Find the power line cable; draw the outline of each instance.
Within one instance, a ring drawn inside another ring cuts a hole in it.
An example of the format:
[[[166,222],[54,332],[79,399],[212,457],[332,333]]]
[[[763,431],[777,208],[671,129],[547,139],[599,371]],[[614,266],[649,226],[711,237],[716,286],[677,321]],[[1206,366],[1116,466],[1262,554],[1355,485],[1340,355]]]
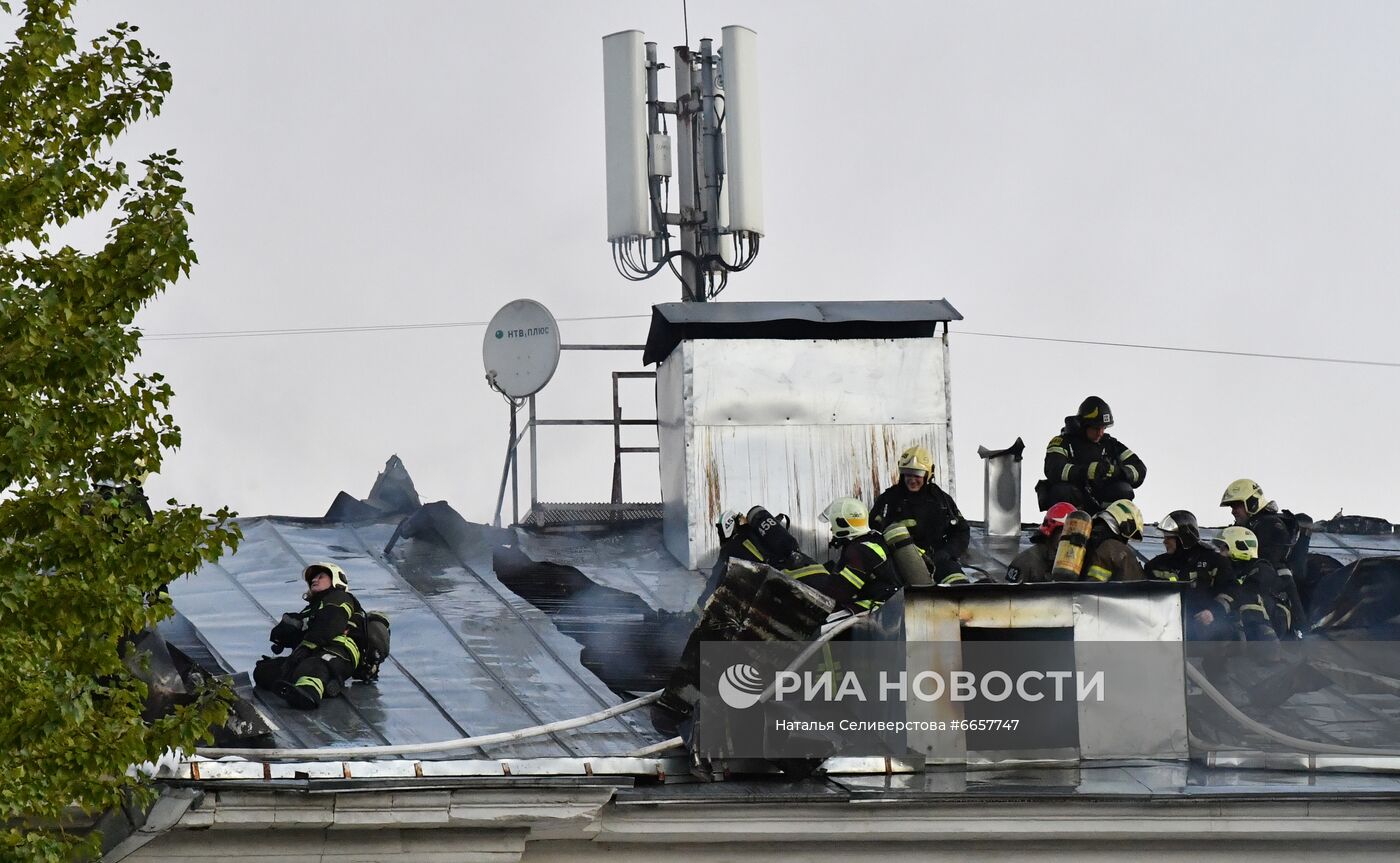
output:
[[[1139,343],[1100,341],[1001,333],[954,330],[953,335],[1042,342],[1251,358],[1271,359],[1386,368],[1400,368],[1399,362],[1259,352],[1237,351]],[[348,326],[163,333],[144,334],[143,338],[149,341],[224,339],[232,338],[385,332],[476,327],[488,325],[489,321],[443,322]],[[561,322],[628,320],[651,318],[649,314],[560,317]]]
[[[965,331],[954,331],[955,335],[1098,346],[1225,356],[1289,360],[1296,361],[1394,368],[1400,368],[1400,362],[1379,361],[1315,356],[1238,351],[1135,343],[1112,342],[996,333]]]
[[[166,333],[151,333],[143,335],[143,339],[150,341],[221,339],[230,338],[382,332],[486,326],[490,321],[443,322],[352,326],[317,327]],[[649,314],[580,316],[557,318],[562,322],[576,322],[651,318]]]

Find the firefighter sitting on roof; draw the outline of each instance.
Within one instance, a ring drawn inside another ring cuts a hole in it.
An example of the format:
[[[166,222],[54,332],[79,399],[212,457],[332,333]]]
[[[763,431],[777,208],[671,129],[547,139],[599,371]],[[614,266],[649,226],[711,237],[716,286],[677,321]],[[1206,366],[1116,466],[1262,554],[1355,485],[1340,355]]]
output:
[[[1277,600],[1294,628],[1303,621],[1304,611],[1296,584],[1299,577],[1306,577],[1307,538],[1300,529],[1300,518],[1287,510],[1281,510],[1277,503],[1267,498],[1258,483],[1250,479],[1242,478],[1231,483],[1223,493],[1220,506],[1230,508],[1235,525],[1247,528],[1255,535],[1258,545],[1258,557],[1267,562],[1276,574]],[[1311,520],[1306,515],[1302,517],[1310,526]]]
[[[300,613],[286,613],[270,633],[274,654],[291,647],[292,653],[286,657],[263,657],[254,667],[253,678],[256,686],[276,692],[292,707],[310,709],[318,707],[323,698],[339,695],[361,661],[361,649],[356,637],[365,625],[365,614],[359,602],[347,589],[348,582],[345,572],[335,563],[317,562],[306,567],[302,575],[308,589],[304,597],[308,604]]]
[[[1186,637],[1193,640],[1235,640],[1236,632],[1227,607],[1216,597],[1223,592],[1228,593],[1232,570],[1229,560],[1214,548],[1201,542],[1198,521],[1192,512],[1176,509],[1158,523],[1166,551],[1148,562],[1146,572],[1149,579],[1191,585],[1181,596]]]
[[[829,524],[831,532],[830,546],[838,551],[836,559],[828,563],[822,573],[801,577],[802,581],[834,599],[839,609],[862,610],[872,608],[896,592],[900,585],[879,535],[870,529],[868,512],[864,504],[855,498],[843,497],[832,502],[819,517],[820,522]]]
[[[1132,500],[1147,475],[1143,460],[1105,430],[1114,424],[1112,411],[1101,397],[1091,396],[1082,402],[1076,414],[1066,418],[1062,432],[1048,442],[1044,464],[1045,478],[1035,485],[1041,511],[1058,502],[1068,502],[1087,512],[1095,512],[1114,500]]]
[[[1234,623],[1246,641],[1277,641],[1280,632],[1287,632],[1290,624],[1285,611],[1279,608],[1274,598],[1278,585],[1277,571],[1266,561],[1259,558],[1259,543],[1255,534],[1246,527],[1232,526],[1222,531],[1220,537],[1231,563],[1231,576],[1217,600],[1228,609],[1234,618]]]
[[[1137,506],[1131,500],[1119,500],[1113,502],[1095,517],[1088,543],[1083,578],[1101,582],[1112,580],[1125,581],[1140,581],[1146,578],[1143,568],[1129,542],[1142,539],[1143,518]]]
[[[963,572],[960,557],[967,552],[970,540],[970,529],[955,501],[934,482],[934,463],[931,455],[924,447],[916,445],[904,451],[898,459],[899,481],[879,495],[870,511],[870,524],[875,530],[882,531],[895,524],[904,524],[932,572],[935,581],[943,584],[966,583],[972,580]]]

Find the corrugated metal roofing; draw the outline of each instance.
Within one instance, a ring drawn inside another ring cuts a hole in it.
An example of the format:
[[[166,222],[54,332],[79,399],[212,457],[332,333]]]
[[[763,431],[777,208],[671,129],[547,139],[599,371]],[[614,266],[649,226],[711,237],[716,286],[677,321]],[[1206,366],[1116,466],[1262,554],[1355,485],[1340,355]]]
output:
[[[346,522],[268,517],[241,520],[245,537],[237,552],[171,586],[176,607],[196,627],[210,655],[220,657],[230,672],[250,671],[259,656],[269,651],[268,631],[282,612],[301,608],[301,570],[313,560],[331,560],[346,569],[352,590],[366,608],[384,610],[392,620],[393,652],[375,684],[352,683],[342,698],[329,699],[315,712],[292,711],[276,696],[256,690],[257,702],[279,727],[277,745],[298,747],[427,742],[515,729],[590,713],[622,701],[578,662],[579,644],[561,634],[544,615],[500,584],[490,568],[491,545],[512,535],[465,522],[445,504],[430,504],[410,515]],[[641,717],[626,716],[577,730],[485,749],[443,753],[441,757],[542,757],[618,754],[661,740]]]
[[[945,299],[914,301],[786,302],[736,302],[668,303],[655,305],[643,359],[644,364],[660,362],[684,339],[753,339],[911,338],[932,336],[938,324],[963,318]]]
[[[282,612],[302,607],[300,571],[312,560],[334,560],[348,572],[352,589],[366,608],[384,610],[393,620],[393,654],[375,685],[352,683],[344,697],[327,700],[317,712],[293,711],[271,694],[246,690],[277,726],[276,745],[298,747],[429,742],[514,729],[590,713],[623,700],[580,662],[580,644],[562,633],[549,617],[503,584],[493,571],[492,549],[507,543],[534,560],[572,566],[598,584],[632,594],[657,611],[680,612],[692,607],[705,578],[680,566],[665,550],[658,521],[546,531],[500,530],[467,522],[443,502],[413,508],[413,499],[398,493],[395,507],[382,494],[355,507],[342,502],[327,519],[266,517],[241,520],[245,537],[237,552],[172,585],[172,594],[182,617],[162,629],[167,639],[201,661],[231,672],[247,672],[268,649],[268,631]],[[581,729],[514,744],[442,753],[441,758],[569,757],[620,754],[661,740],[643,715],[633,714]],[[1324,535],[1314,534],[1311,550],[1348,563],[1363,557],[1400,555],[1400,534]],[[1026,543],[1027,532],[1015,538],[991,537],[976,523],[967,561],[1000,581],[1009,562]],[[1162,552],[1161,534],[1150,526],[1139,549],[1147,558]]]

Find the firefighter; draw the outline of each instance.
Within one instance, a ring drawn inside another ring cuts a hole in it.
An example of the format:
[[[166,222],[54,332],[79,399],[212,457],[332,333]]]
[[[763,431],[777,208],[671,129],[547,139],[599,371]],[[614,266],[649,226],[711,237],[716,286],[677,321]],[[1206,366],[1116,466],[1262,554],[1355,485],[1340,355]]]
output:
[[[1159,522],[1166,551],[1148,562],[1146,572],[1148,579],[1190,584],[1182,597],[1183,613],[1188,638],[1196,640],[1235,640],[1235,630],[1227,608],[1215,598],[1225,590],[1232,571],[1229,560],[1214,548],[1201,542],[1198,521],[1192,512],[1176,509]]]
[[[970,529],[955,501],[934,482],[934,464],[931,454],[924,447],[915,445],[905,450],[898,459],[899,481],[879,495],[870,511],[870,523],[875,530],[882,531],[894,524],[901,523],[908,527],[911,537],[923,556],[936,582],[944,584],[965,583],[972,580],[963,573],[960,557],[967,552],[970,540]]]
[[[1008,567],[1006,578],[1007,583],[1050,582],[1056,551],[1066,519],[1075,509],[1074,505],[1062,502],[1056,504],[1049,509],[1041,525],[1030,536],[1031,546],[1016,556]]]
[[[308,604],[300,613],[286,613],[270,633],[274,654],[291,647],[292,653],[286,657],[263,657],[255,666],[253,676],[256,686],[278,693],[292,708],[315,709],[324,698],[340,695],[346,681],[354,674],[361,660],[361,649],[356,637],[364,628],[365,614],[357,599],[348,591],[348,579],[343,569],[334,563],[318,562],[306,567],[302,574],[308,588],[304,597]]]
[[[729,560],[736,559],[765,564],[796,578],[825,574],[827,569],[802,551],[790,531],[790,522],[786,514],[774,515],[759,504],[742,514],[734,510],[725,510],[715,524],[720,545],[717,559],[706,585],[698,598],[694,609],[697,615],[703,615],[704,607],[722,580]]]
[[[1083,578],[1100,582],[1116,579],[1120,581],[1143,581],[1146,576],[1135,552],[1128,543],[1142,538],[1143,519],[1140,510],[1131,500],[1123,499],[1113,502],[1096,515],[1088,542]]]
[[[1260,547],[1257,537],[1250,529],[1240,526],[1231,526],[1221,532],[1220,537],[1226,548],[1230,564],[1230,576],[1216,600],[1233,616],[1233,623],[1246,641],[1277,642],[1280,631],[1287,632],[1290,626],[1286,610],[1280,609],[1274,597],[1278,589],[1278,576],[1271,564],[1259,557]]]
[[[831,532],[830,547],[837,550],[837,558],[827,564],[822,575],[795,576],[833,598],[841,609],[860,610],[872,608],[887,599],[899,589],[900,581],[893,569],[879,534],[870,529],[868,511],[861,501],[849,496],[833,500],[819,517],[820,522],[829,524]]]
[[[1040,508],[1044,511],[1057,502],[1069,502],[1088,512],[1100,511],[1107,503],[1117,500],[1132,500],[1146,477],[1146,468],[1141,458],[1105,430],[1114,424],[1112,412],[1106,402],[1098,396],[1090,396],[1083,401],[1075,415],[1066,417],[1062,432],[1048,442],[1044,464],[1045,478],[1036,485]]]
[[[1308,540],[1302,535],[1298,517],[1286,510],[1281,510],[1276,502],[1268,499],[1257,482],[1247,478],[1242,478],[1231,483],[1222,495],[1220,506],[1229,508],[1236,526],[1248,528],[1256,537],[1258,544],[1258,557],[1268,563],[1276,573],[1284,607],[1289,618],[1295,624],[1301,624],[1305,613],[1296,585],[1298,577],[1305,577]],[[1312,519],[1302,516],[1310,527]],[[1301,544],[1301,561],[1296,552]],[[1296,562],[1300,565],[1296,571],[1291,564]]]

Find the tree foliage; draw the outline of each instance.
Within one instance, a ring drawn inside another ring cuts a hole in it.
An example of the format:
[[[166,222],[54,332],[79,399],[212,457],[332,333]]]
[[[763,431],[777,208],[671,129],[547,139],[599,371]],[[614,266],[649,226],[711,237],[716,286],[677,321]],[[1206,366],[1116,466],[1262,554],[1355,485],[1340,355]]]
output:
[[[135,373],[140,334],[132,325],[136,312],[190,270],[196,259],[188,234],[189,205],[174,150],[152,155],[133,168],[103,153],[131,124],[158,113],[172,82],[170,67],[138,42],[137,27],[120,23],[93,39],[80,41],[71,21],[72,3],[30,0],[21,11],[0,2],[18,28],[0,58],[0,491],[0,810],[0,859],[67,859],[93,853],[96,839],[64,831],[74,811],[98,814],[132,794],[150,794],[127,768],[158,757],[168,746],[190,748],[227,709],[228,695],[218,688],[204,691],[192,703],[148,725],[141,720],[146,688],[122,662],[128,635],[153,625],[173,610],[157,588],[233,547],[239,537],[226,509],[207,516],[198,508],[170,503],[152,516],[93,495],[94,479],[128,479],[159,467],[162,451],[179,446],[180,432],[168,410],[173,391],[160,375]],[[51,241],[52,231],[116,203],[102,248],[85,253]]]

